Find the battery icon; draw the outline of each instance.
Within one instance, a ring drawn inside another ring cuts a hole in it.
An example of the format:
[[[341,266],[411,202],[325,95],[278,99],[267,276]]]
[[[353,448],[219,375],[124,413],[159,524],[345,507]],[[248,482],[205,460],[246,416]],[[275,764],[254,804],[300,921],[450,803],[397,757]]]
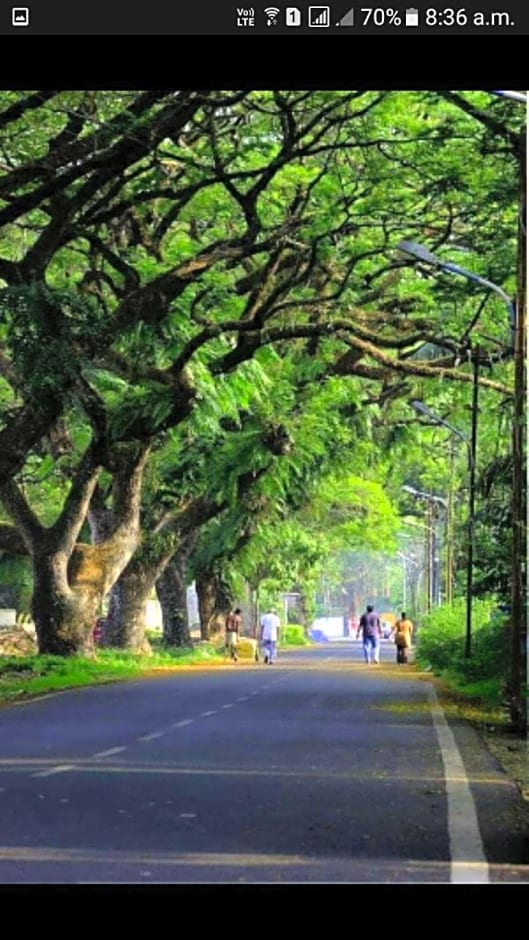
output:
[[[414,8],[408,8],[405,12],[405,27],[419,27],[419,22],[418,9]]]

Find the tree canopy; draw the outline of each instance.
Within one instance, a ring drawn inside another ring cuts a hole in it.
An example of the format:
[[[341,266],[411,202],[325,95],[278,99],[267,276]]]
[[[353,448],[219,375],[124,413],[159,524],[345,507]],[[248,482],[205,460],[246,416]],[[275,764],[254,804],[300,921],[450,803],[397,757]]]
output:
[[[397,250],[400,240],[411,239],[515,294],[517,221],[523,116],[513,104],[484,92],[292,91],[7,92],[0,93],[0,498],[5,509],[0,544],[8,554],[28,552],[33,562],[33,609],[41,649],[64,653],[90,648],[91,622],[111,591],[121,620],[127,569],[159,576],[185,542],[190,570],[213,563],[212,539],[220,550],[220,561],[250,575],[268,549],[271,533],[290,547],[283,582],[307,576],[324,530],[326,552],[357,543],[396,550],[397,514],[410,509],[400,487],[445,491],[465,484],[465,449],[446,447],[446,431],[422,426],[408,404],[420,398],[457,426],[467,429],[475,359],[479,359],[483,571],[479,590],[499,590],[505,583],[505,566],[492,558],[491,531],[501,544],[498,559],[508,554],[504,530],[506,490],[493,475],[505,471],[513,379],[510,324],[502,298],[469,281],[412,260]],[[461,554],[464,550],[464,507],[455,510]]]

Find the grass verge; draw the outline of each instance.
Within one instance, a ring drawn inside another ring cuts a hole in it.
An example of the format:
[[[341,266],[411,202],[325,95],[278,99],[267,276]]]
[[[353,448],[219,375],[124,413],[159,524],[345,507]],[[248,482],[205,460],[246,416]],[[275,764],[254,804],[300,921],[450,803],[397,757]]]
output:
[[[100,649],[94,659],[79,657],[64,658],[55,656],[43,656],[7,657],[0,659],[0,703],[28,699],[42,694],[65,689],[106,683],[138,677],[159,670],[176,670],[182,666],[222,664],[223,660],[213,645],[205,643],[192,648],[179,648],[165,649],[154,647],[152,655],[140,655],[132,652]]]

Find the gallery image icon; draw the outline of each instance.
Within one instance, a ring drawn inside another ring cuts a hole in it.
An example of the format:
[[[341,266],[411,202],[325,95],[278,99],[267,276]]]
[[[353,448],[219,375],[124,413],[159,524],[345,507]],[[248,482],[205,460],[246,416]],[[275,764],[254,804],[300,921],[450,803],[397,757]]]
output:
[[[330,7],[326,6],[309,6],[309,12],[308,23],[309,27],[330,27]]]
[[[12,14],[11,19],[12,26],[20,27],[24,27],[29,26],[29,8],[12,8],[11,13]]]

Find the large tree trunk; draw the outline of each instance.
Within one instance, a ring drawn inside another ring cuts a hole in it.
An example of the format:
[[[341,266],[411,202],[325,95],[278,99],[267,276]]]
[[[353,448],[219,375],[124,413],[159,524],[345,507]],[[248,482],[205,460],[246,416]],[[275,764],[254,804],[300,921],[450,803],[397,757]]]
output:
[[[93,629],[100,599],[99,584],[85,577],[74,589],[69,585],[66,571],[67,561],[64,555],[53,555],[44,550],[38,552],[34,557],[34,587],[32,601],[32,614],[36,629],[39,652],[43,654],[52,654],[62,656],[82,655],[94,656]]]
[[[232,606],[232,601],[225,582],[219,574],[208,571],[201,571],[196,573],[196,587],[198,598],[200,621],[201,639],[208,640],[218,636],[224,631],[226,618]]]
[[[141,548],[127,566],[113,590],[110,605],[107,634],[109,645],[132,649],[146,649],[149,645],[144,632],[144,614],[145,606],[157,582],[174,556],[181,552],[185,558],[196,540],[199,527],[218,511],[217,505],[206,498],[199,497],[188,501],[174,513],[168,513],[155,525],[151,525],[149,533],[145,535]]]
[[[11,480],[0,488],[0,497],[16,524],[28,552],[33,558],[34,584],[32,607],[40,654],[68,655],[93,655],[93,630],[103,599],[128,563],[138,543],[139,531],[139,508],[142,474],[148,450],[147,444],[122,447],[116,463],[114,478],[114,522],[111,533],[97,545],[77,544],[77,537],[87,514],[101,468],[98,458],[97,442],[90,445],[81,461],[60,515],[52,527],[44,528],[32,511],[22,491]]]
[[[112,589],[105,632],[105,645],[143,652],[151,652],[151,647],[145,633],[146,627],[145,616],[147,603],[158,580],[163,574],[173,555],[174,548],[166,548],[164,554],[161,549],[157,552],[147,536],[142,546],[131,560]]]
[[[186,566],[187,556],[187,551],[172,559],[161,576],[156,583],[157,596],[162,609],[163,627],[163,641],[166,646],[186,647],[192,645],[187,608]]]
[[[139,578],[135,565],[133,570],[126,569],[112,589],[108,615],[105,628],[105,645],[128,649],[147,654],[151,652],[151,647],[145,633],[146,627],[145,617],[147,601],[151,593],[154,581],[151,577]]]

